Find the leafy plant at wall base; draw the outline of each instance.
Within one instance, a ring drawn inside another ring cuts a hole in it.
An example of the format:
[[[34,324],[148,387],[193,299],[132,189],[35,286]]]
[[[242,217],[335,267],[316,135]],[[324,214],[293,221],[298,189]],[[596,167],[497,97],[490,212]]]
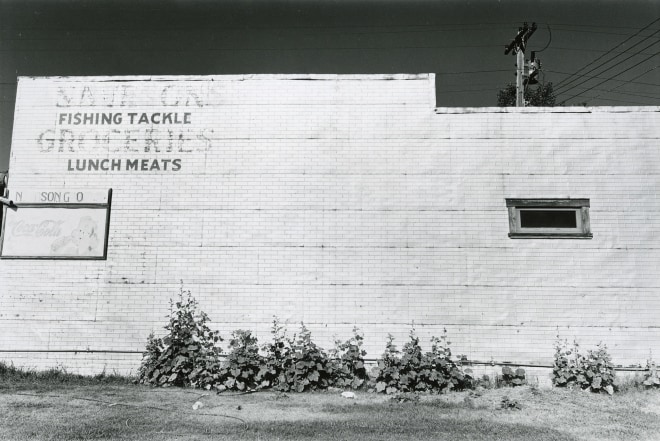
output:
[[[409,392],[419,390],[427,390],[428,387],[425,381],[428,375],[424,375],[423,370],[425,369],[422,349],[419,343],[419,339],[415,334],[414,329],[411,329],[409,337],[409,341],[404,345],[401,358],[398,382],[398,387],[401,392]]]
[[[389,394],[394,394],[399,392],[399,374],[401,363],[399,356],[399,352],[394,342],[394,337],[389,333],[385,351],[378,361],[375,378],[375,390],[378,392],[383,392]]]
[[[524,369],[520,368],[516,368],[515,370],[508,366],[502,366],[502,374],[500,379],[502,385],[511,387],[520,386],[526,384],[526,374]]]
[[[352,338],[343,342],[339,340],[335,340],[335,348],[330,351],[330,355],[335,365],[334,372],[333,385],[337,387],[359,389],[368,379],[368,374],[365,366],[364,359],[366,352],[362,347],[364,337],[355,326]]]
[[[222,340],[218,332],[210,329],[208,325],[208,317],[204,312],[199,310],[198,304],[189,291],[185,291],[181,288],[177,303],[170,302],[169,322],[165,327],[168,333],[161,339],[150,335],[142,364],[138,372],[138,379],[140,383],[162,386],[188,386],[209,388],[221,379],[221,373],[219,357],[222,351],[217,345]]]
[[[599,392],[603,391],[613,395],[614,390],[615,370],[606,346],[599,342],[595,350],[590,350],[585,354],[581,353],[577,342],[574,342],[572,349],[566,340],[558,340],[555,345],[555,357],[553,367],[553,384],[558,387],[578,387],[582,389],[588,389],[594,392]]]
[[[555,344],[555,350],[553,368],[553,384],[557,387],[568,387],[573,385],[576,383],[578,371],[578,356],[577,343],[575,343],[573,348],[569,347],[568,340],[558,340]]]
[[[657,368],[655,362],[650,359],[647,362],[647,371],[644,380],[642,384],[648,388],[652,388],[660,386],[660,378],[658,375]]]
[[[605,345],[600,342],[595,350],[589,350],[586,356],[582,358],[582,364],[581,368],[584,377],[578,375],[578,379],[583,389],[589,388],[595,392],[604,391],[611,395],[614,391],[615,370],[609,354]]]
[[[324,351],[311,340],[311,332],[301,323],[301,330],[291,343],[290,351],[285,355],[276,387],[277,389],[285,392],[289,391],[302,392],[306,390],[311,390],[324,389],[328,387],[332,384],[334,376],[334,365]]]
[[[257,374],[257,379],[260,388],[276,387],[279,383],[280,377],[285,378],[282,372],[287,361],[290,357],[292,341],[286,337],[286,326],[280,323],[278,318],[274,317],[271,329],[272,341],[262,347],[264,354],[260,368]]]
[[[452,355],[446,329],[440,338],[436,337],[431,338],[432,347],[430,352],[426,354],[427,359],[433,373],[431,379],[431,387],[435,390],[439,391],[450,390],[462,390],[472,388],[474,382],[471,369],[463,369],[452,359]]]
[[[472,385],[475,389],[476,388],[490,389],[494,387],[494,383],[489,375],[484,374],[480,378],[474,379],[473,378]]]
[[[147,343],[141,364],[138,369],[136,382],[141,383],[149,383],[148,379],[151,375],[159,366],[159,360],[162,353],[163,344],[162,339],[156,337],[152,331],[147,338]]]
[[[219,391],[228,390],[234,390],[243,391],[247,389],[255,389],[260,388],[260,384],[258,374],[259,373],[263,362],[262,358],[259,354],[259,350],[257,338],[252,336],[251,332],[246,330],[237,330],[232,333],[232,337],[229,343],[229,352],[222,367],[222,383],[215,386]]]
[[[432,347],[431,352],[423,353],[418,339],[412,329],[409,341],[404,345],[401,357],[393,343],[393,338],[390,334],[385,352],[379,361],[376,371],[376,391],[391,394],[402,392],[440,392],[455,389],[460,390],[472,387],[473,380],[469,369],[464,370],[453,360],[446,335],[446,330],[441,338],[431,337]]]

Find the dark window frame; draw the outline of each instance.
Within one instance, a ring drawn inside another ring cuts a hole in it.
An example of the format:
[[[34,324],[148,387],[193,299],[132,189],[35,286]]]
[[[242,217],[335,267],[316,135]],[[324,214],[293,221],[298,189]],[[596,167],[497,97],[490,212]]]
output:
[[[590,220],[589,213],[590,203],[589,199],[551,198],[506,198],[506,205],[508,209],[509,219],[509,238],[536,238],[559,239],[591,239],[593,235],[590,228]],[[576,214],[576,228],[525,228],[521,227],[520,215],[521,211],[531,211],[534,210],[573,210]]]

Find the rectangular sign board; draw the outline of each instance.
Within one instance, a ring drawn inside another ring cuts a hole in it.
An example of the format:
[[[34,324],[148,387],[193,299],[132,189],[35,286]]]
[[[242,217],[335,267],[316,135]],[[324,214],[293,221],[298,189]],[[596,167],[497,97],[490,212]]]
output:
[[[81,203],[76,201],[64,203],[45,203],[35,202],[15,203],[11,206],[5,206],[4,210],[0,251],[0,257],[4,259],[106,259],[110,209],[111,191],[107,191],[107,198],[101,198],[105,201],[98,203]],[[71,192],[75,195],[80,192]]]
[[[8,193],[8,198],[17,204],[23,204],[27,203],[34,204],[107,204],[109,195],[108,190],[83,190],[85,191],[52,189],[47,190],[23,189],[18,190],[10,190]]]

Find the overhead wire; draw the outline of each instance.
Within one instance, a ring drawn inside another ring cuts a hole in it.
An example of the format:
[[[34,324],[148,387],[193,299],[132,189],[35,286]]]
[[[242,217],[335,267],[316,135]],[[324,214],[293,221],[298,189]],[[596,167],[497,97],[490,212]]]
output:
[[[558,94],[566,94],[570,93],[569,91],[573,90],[577,87],[591,80],[589,78],[582,81],[567,88],[567,86],[558,87],[555,91]],[[614,65],[610,67],[599,72],[599,76],[613,69],[620,67],[621,64],[630,59],[640,54],[634,53],[624,59],[619,61]],[[641,50],[646,50],[652,46],[658,44],[658,41],[656,41],[647,46]],[[645,61],[656,56],[660,52],[656,52],[643,60]],[[609,78],[609,80],[629,70],[627,69]],[[566,90],[560,92],[559,91],[562,87]],[[603,64],[606,64],[613,60],[611,60]],[[633,66],[641,64],[642,63],[638,63]],[[596,69],[593,69],[588,72],[591,72]],[[656,31],[660,33],[660,30]]]
[[[629,34],[627,33],[618,32],[602,31],[596,31],[581,29],[566,29],[556,28],[557,30],[562,31],[568,31],[578,33],[599,34],[612,35],[621,36],[625,36]]]
[[[622,46],[627,42],[634,38],[641,33],[656,23],[660,21],[660,17],[647,25],[634,34],[630,36],[626,39],[602,55],[586,64],[577,70],[574,75],[578,73],[584,69],[592,65],[603,58],[608,54]],[[557,87],[561,86],[567,79],[564,79],[559,83],[555,86]],[[596,69],[595,68],[590,71],[586,73],[589,73]],[[574,81],[569,81],[570,83]]]
[[[333,30],[329,32],[324,28],[319,29],[325,35],[331,34],[352,35],[370,35],[391,34],[395,35],[399,34],[453,32],[457,32],[462,33],[468,31],[484,31],[493,28],[498,30],[501,26],[486,27],[482,26],[480,27],[456,28],[455,29],[445,28],[431,29],[433,28],[419,29],[400,30],[348,31]],[[197,33],[211,31],[216,33],[240,31],[243,32],[247,29],[207,29],[195,29],[184,29],[174,30],[174,32],[186,32]],[[53,38],[45,37],[41,38],[35,37],[27,37],[19,36],[14,38],[6,38],[2,41],[49,41]],[[93,30],[80,30],[78,31],[68,32],[64,38],[58,38],[58,40],[75,40],[80,38],[79,33]],[[114,40],[116,37],[115,33],[122,31],[110,30],[99,30],[98,33],[107,33],[111,35],[101,38],[95,38],[95,40]],[[145,30],[131,29],[122,32],[131,31],[143,33]],[[160,31],[165,32],[172,32],[172,30],[163,29],[154,31],[156,32]],[[298,31],[298,28],[285,28],[284,30]],[[318,31],[313,33],[306,33],[306,35],[318,35]]]
[[[336,34],[349,35],[366,35],[428,33],[441,32],[453,32],[480,31],[492,28],[501,28],[501,26],[483,26],[447,28],[442,25],[428,25],[433,26],[420,29],[389,30],[380,30],[366,31],[361,29],[367,29],[371,26],[357,27],[362,30],[354,31],[345,31],[336,30],[342,28],[323,27],[313,28],[316,32],[307,35],[318,35],[318,30],[327,35],[329,30]],[[3,38],[2,41],[7,42],[51,41],[56,40],[64,41],[81,39],[79,33],[92,32],[99,34],[108,34],[108,36],[93,39],[97,41],[116,41],[118,32],[133,32],[144,33],[145,30],[136,28],[126,29],[116,29],[85,29],[67,30],[67,34],[54,39],[52,34],[44,37],[18,36],[11,38]],[[189,32],[196,33],[212,31],[216,33],[252,30],[257,31],[271,30],[294,31],[306,30],[306,27],[264,28],[254,28],[231,28],[213,29],[197,28],[193,29],[183,28],[149,29],[149,33],[158,32],[176,33]],[[629,35],[625,33],[614,33],[602,31],[589,31],[577,28],[562,29],[558,30],[573,32],[581,32],[618,35]],[[64,29],[50,28],[46,29],[37,29],[21,28],[12,32],[20,32],[43,31],[49,32],[64,31]],[[386,26],[377,26],[377,28],[389,28]],[[6,30],[0,30],[6,33],[11,32]]]
[[[211,27],[197,26],[193,29],[189,27],[174,26],[160,27],[151,27],[146,30],[150,31],[202,31],[211,30],[216,31],[220,30],[227,31],[253,31],[294,30],[303,30],[308,29],[312,30],[357,29],[370,29],[415,28],[436,28],[454,26],[456,31],[464,32],[469,27],[477,28],[498,27],[505,25],[513,26],[515,22],[489,22],[485,23],[461,23],[417,24],[388,24],[378,25],[358,24],[336,25],[293,25],[271,26],[223,26],[219,29],[216,25]],[[46,29],[42,27],[4,27],[0,32],[33,31],[57,31],[80,32],[100,32],[143,31],[145,28],[137,27],[127,27],[99,28],[97,27],[73,29],[69,27],[50,27]]]
[[[491,88],[472,89],[454,90],[446,90],[438,89],[437,92],[438,94],[457,93],[463,93],[478,92],[493,91],[495,90],[491,86]]]
[[[619,76],[624,73],[634,68],[647,61],[655,56],[660,55],[660,51],[652,55],[631,66],[623,71],[616,74],[612,77],[604,80],[597,84],[589,88],[566,99],[565,101],[575,98],[581,95],[610,80],[617,76]]]
[[[603,92],[603,93],[594,97],[585,100],[585,102],[588,102],[598,98],[605,94],[610,93],[624,95],[637,97],[658,100],[660,100],[660,95],[654,95],[656,96],[651,95],[632,92],[624,91],[617,91],[595,88],[594,91]]]
[[[585,79],[580,82],[579,78],[557,87],[555,91],[559,94],[566,94],[570,91],[591,80],[589,79]],[[629,56],[622,60],[618,60],[615,64],[597,73],[601,75],[605,73],[621,66],[625,62],[636,56],[640,55],[640,51],[641,52],[657,44],[658,44],[659,40],[648,45],[638,52],[633,53]],[[588,71],[587,73],[590,73],[601,68],[605,65],[611,62],[615,59],[622,55],[618,55],[613,58],[603,63]],[[647,59],[657,55],[656,53],[650,55]],[[567,85],[571,83],[575,83],[570,86]],[[660,29],[656,32],[660,33]],[[564,91],[559,91],[564,88]],[[610,77],[611,80],[614,77]],[[576,84],[575,81],[579,81]]]
[[[633,96],[637,96],[650,98],[650,97],[639,94],[628,92],[613,92],[617,89],[628,83],[627,83],[622,83],[616,86],[593,98],[589,98],[586,102],[596,99],[600,97],[605,93],[610,93],[625,94]],[[630,80],[634,80],[643,76],[654,70],[658,69],[660,66],[656,65],[638,75]],[[660,97],[656,97],[653,99],[660,99]]]
[[[553,26],[558,27],[573,27],[586,28],[584,27],[590,28],[623,29],[627,29],[636,30],[639,28],[635,26],[627,26],[609,25],[603,26],[605,25],[598,25],[577,23],[573,24],[567,23],[560,23],[552,22]],[[548,24],[546,23],[538,23],[541,24]]]
[[[615,102],[631,104],[644,105],[648,106],[650,104],[646,103],[640,103],[639,100],[624,100],[612,98],[600,98],[600,100],[607,101],[611,101]]]
[[[584,52],[588,52],[605,53],[610,51],[600,49],[590,48],[574,47],[558,46],[549,47],[548,50],[555,51],[565,51]],[[623,54],[627,52],[626,50],[622,51],[614,51],[613,53],[619,54]],[[637,52],[641,55],[649,55],[649,53],[641,52]],[[571,73],[567,73],[567,75],[571,75]]]
[[[625,83],[637,84],[642,85],[656,87],[660,87],[660,84],[656,83],[652,83],[644,82],[629,80],[623,80],[612,78],[611,81],[617,81]],[[554,73],[566,75],[570,75],[570,73],[566,72],[547,69],[543,70],[550,73]],[[599,79],[604,79],[605,77],[594,75],[579,75],[579,76],[588,78]],[[652,55],[646,53],[644,55]]]
[[[552,41],[552,32],[549,24],[547,24],[547,27],[549,35],[549,39],[546,45],[542,49],[534,51],[537,53],[539,53],[547,49],[550,45]]]
[[[198,26],[193,29],[189,27],[152,27],[147,30],[150,32],[182,32],[229,31],[281,31],[294,30],[334,31],[353,34],[392,34],[426,32],[459,32],[485,30],[491,28],[499,28],[503,25],[514,26],[514,22],[494,22],[490,23],[414,24],[376,25],[357,24],[353,25],[344,25],[316,26],[312,25],[304,26],[234,26],[212,27]],[[76,28],[78,29],[55,27],[44,28],[26,27],[6,27],[0,30],[0,33],[7,33],[41,31],[53,32],[58,31],[70,33],[95,32],[126,32],[135,31],[144,32],[144,28],[137,27],[89,28]],[[638,29],[633,27],[615,26],[591,26],[579,24],[560,24],[552,23],[555,27],[572,32],[617,35],[623,36],[629,34],[621,32],[611,32],[611,29]],[[585,27],[608,29],[601,31],[583,29]],[[363,32],[362,29],[377,29],[372,31]],[[401,30],[395,30],[391,28],[409,28]],[[350,30],[356,29],[357,33]]]
[[[196,52],[234,52],[267,51],[316,51],[349,50],[385,50],[408,49],[450,49],[473,48],[495,48],[501,45],[428,45],[376,46],[335,46],[321,47],[317,46],[297,47],[256,47],[248,48],[226,47],[220,48],[216,47],[205,49],[195,49]],[[114,48],[107,48],[57,49],[50,48],[46,49],[22,49],[18,52],[26,52],[35,53],[39,52],[58,53],[92,53],[115,52]],[[190,52],[181,48],[143,48],[133,47],[122,50],[122,52],[141,53],[152,53],[156,52],[165,53]],[[15,52],[18,50],[12,49],[0,49],[0,53],[5,52]]]
[[[342,29],[371,28],[376,29],[376,33],[430,32],[440,31],[444,32],[457,31],[464,31],[464,28],[459,28],[459,24],[450,24],[445,25],[427,24],[422,25],[414,24],[395,25],[399,28],[413,28],[408,30],[378,30],[388,27],[379,25],[369,26],[352,25],[336,26],[326,26],[320,28],[329,30],[338,29]],[[271,50],[290,50],[294,51],[315,50],[388,50],[393,47],[345,47],[313,48],[285,48],[281,49],[273,48],[217,48],[211,50],[224,51],[248,51]],[[577,74],[589,65],[586,65],[571,74],[563,73],[570,76],[561,81],[556,87],[555,92],[557,89],[568,88],[560,94],[566,94],[573,90],[578,86],[585,83],[588,79],[577,84],[571,87],[569,85],[578,81],[582,78],[604,78],[597,76],[591,76],[583,74]],[[660,18],[658,18],[610,50],[605,52],[594,61],[597,61],[612,53],[626,54],[630,49],[618,52],[614,51],[628,41],[637,36],[652,25],[660,20]],[[502,70],[492,70],[445,72],[437,72],[437,75],[456,75],[486,73],[497,72],[509,72],[503,68]],[[465,93],[489,90],[490,89],[465,89],[461,90],[448,90],[446,91],[438,90],[438,93]],[[421,49],[441,48],[444,46],[400,46],[392,49]],[[482,29],[488,26],[507,24],[511,23],[500,22],[502,23],[492,23],[470,24],[473,26],[483,26],[482,28],[474,27],[471,29]],[[535,52],[540,52],[548,49],[552,41],[552,31],[549,24],[547,24],[549,35],[549,39],[545,47]],[[318,29],[318,27],[308,26],[296,26],[294,27],[285,27],[280,29],[290,29],[297,30],[311,28]],[[659,30],[650,35],[645,36],[643,40],[635,44],[633,47],[640,44],[644,41],[653,38],[660,30]],[[569,28],[582,25],[563,24],[552,24],[560,28],[565,27]],[[627,29],[638,29],[636,28],[621,26],[613,26],[610,28]],[[457,26],[457,29],[437,29],[443,26]],[[621,86],[626,83],[624,80],[618,80],[612,77],[610,77],[605,80],[622,81]],[[595,29],[604,27],[603,26],[587,25],[583,26]],[[493,45],[484,45],[482,46],[464,46],[467,47],[500,47]],[[601,64],[602,66],[612,61],[616,57]],[[273,27],[263,27],[263,29],[278,29]],[[92,29],[84,29],[80,32],[92,31]],[[644,55],[645,53],[640,51],[636,55]],[[576,77],[570,81],[566,82],[566,80],[572,77]],[[12,83],[1,83],[7,85],[14,85],[13,81]],[[602,71],[607,72],[614,67]],[[645,83],[654,86],[659,86],[655,84]],[[655,42],[645,48],[651,47]],[[132,49],[135,51],[141,51],[138,49]],[[652,57],[658,54],[651,54]],[[554,47],[550,49],[560,49]],[[181,29],[185,31],[190,29]],[[86,52],[85,49],[80,52]],[[625,70],[619,74],[626,72]],[[585,92],[581,92],[578,96]],[[594,69],[587,72],[592,72]],[[22,39],[15,39],[18,41]],[[457,47],[453,45],[451,47]]]
[[[602,96],[607,93],[610,93],[630,96],[650,99],[655,100],[660,100],[660,96],[652,96],[631,92],[616,91],[608,90],[603,91],[600,89],[593,89],[597,91],[602,91],[603,93],[595,97],[591,98],[585,100],[585,102],[588,102],[601,97]]]

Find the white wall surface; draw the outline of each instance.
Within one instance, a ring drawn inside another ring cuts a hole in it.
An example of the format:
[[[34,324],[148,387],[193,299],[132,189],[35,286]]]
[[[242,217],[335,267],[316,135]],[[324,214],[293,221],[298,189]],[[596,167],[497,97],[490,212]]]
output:
[[[585,345],[607,342],[617,364],[644,363],[650,349],[660,354],[660,215],[660,108],[434,109],[433,75],[367,76],[255,75],[251,76],[84,78],[20,78],[10,166],[10,191],[113,191],[107,261],[0,260],[0,351],[0,356],[21,365],[44,367],[59,364],[86,372],[135,370],[149,331],[162,332],[169,299],[178,293],[181,279],[225,336],[238,327],[254,330],[262,341],[267,340],[273,315],[290,322],[292,331],[303,320],[320,344],[329,349],[335,336],[346,339],[355,325],[364,330],[369,358],[381,355],[389,332],[403,345],[413,322],[424,343],[447,328],[455,352],[472,359],[551,364],[555,336],[578,340]],[[590,198],[592,240],[509,239],[505,198],[549,198]],[[61,114],[122,113],[121,124],[69,124]],[[138,124],[140,114],[177,113],[182,124]],[[106,159],[119,165],[112,171],[78,171],[83,161]],[[126,170],[128,161],[147,160],[147,170]]]

